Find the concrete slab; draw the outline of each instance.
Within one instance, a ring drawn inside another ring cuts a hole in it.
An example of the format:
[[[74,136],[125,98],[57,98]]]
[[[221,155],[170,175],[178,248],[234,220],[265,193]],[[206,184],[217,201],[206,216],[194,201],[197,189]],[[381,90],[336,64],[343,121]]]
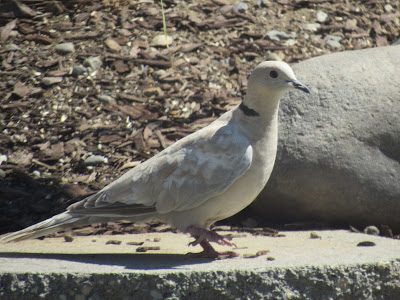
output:
[[[311,231],[281,232],[284,236],[280,237],[255,236],[248,233],[226,232],[234,235],[233,241],[238,247],[239,258],[220,260],[197,258],[186,255],[188,251],[199,252],[201,247],[186,247],[192,239],[188,235],[169,233],[154,233],[135,235],[125,235],[77,237],[69,244],[62,238],[28,241],[0,245],[0,299],[206,299],[344,299],[399,299],[400,291],[400,241],[386,238],[338,230],[334,231],[316,231],[320,238],[310,238]],[[145,253],[136,253],[137,246],[126,244],[130,242],[143,242],[142,246],[159,247],[159,250],[151,250]],[[362,247],[356,245],[364,241],[372,242],[376,246]],[[245,258],[265,250],[270,250],[267,254],[251,258]],[[105,243],[110,240],[122,241],[119,245]],[[215,247],[219,250],[231,250],[227,247]]]

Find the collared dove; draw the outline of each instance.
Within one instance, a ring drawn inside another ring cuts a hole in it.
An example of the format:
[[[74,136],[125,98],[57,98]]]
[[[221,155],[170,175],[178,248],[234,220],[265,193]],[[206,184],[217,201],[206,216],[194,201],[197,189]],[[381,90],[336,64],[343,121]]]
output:
[[[226,113],[206,127],[178,141],[150,159],[131,170],[95,194],[68,207],[67,211],[20,231],[2,236],[0,241],[9,242],[39,237],[68,228],[100,222],[123,220],[141,221],[151,219],[161,220],[175,226],[178,230],[191,234],[196,240],[191,245],[200,244],[207,255],[214,257],[219,255],[209,243],[214,242],[223,245],[235,246],[228,239],[210,230],[210,226],[217,221],[230,217],[243,209],[251,203],[265,186],[272,171],[277,151],[278,129],[278,111],[280,98],[287,90],[296,89],[309,93],[309,89],[297,80],[290,66],[284,62],[266,61],[258,65],[249,77],[247,93],[241,104]]]

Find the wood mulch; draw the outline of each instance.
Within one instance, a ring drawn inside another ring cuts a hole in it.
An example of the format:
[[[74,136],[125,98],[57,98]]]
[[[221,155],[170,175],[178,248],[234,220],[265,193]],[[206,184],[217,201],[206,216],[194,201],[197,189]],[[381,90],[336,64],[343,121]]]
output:
[[[55,1],[33,0],[4,0],[0,6],[0,233],[13,231],[42,220],[62,211],[71,203],[103,187],[131,168],[183,137],[203,127],[241,101],[246,89],[248,73],[260,62],[269,59],[279,59],[292,63],[331,52],[389,45],[400,37],[400,3],[396,1],[383,1],[255,0],[243,2],[228,0],[175,1],[164,0],[166,23],[169,39],[164,37],[160,1],[90,0]],[[112,232],[115,224],[105,231]]]

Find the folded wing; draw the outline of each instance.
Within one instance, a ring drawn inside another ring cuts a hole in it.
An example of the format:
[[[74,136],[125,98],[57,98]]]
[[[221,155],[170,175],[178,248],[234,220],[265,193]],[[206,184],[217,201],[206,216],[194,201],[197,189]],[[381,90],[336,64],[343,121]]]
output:
[[[230,185],[247,171],[252,161],[252,147],[246,138],[240,134],[236,126],[229,123],[221,127],[207,127],[179,141],[152,158],[126,173],[120,178],[96,194],[69,207],[69,212],[76,214],[110,216],[129,216],[157,213],[167,213],[173,210],[182,211],[196,207],[212,197],[224,192]]]

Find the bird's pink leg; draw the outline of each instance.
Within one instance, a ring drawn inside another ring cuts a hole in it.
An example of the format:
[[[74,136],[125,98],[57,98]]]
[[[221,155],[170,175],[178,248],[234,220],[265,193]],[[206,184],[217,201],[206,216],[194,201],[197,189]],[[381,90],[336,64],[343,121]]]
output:
[[[186,230],[186,232],[190,234],[197,239],[189,244],[194,246],[201,243],[201,241],[206,240],[212,242],[218,243],[219,245],[223,245],[236,247],[235,243],[230,242],[230,240],[220,235],[214,231],[206,230],[206,229],[194,226],[189,226]]]
[[[203,249],[202,256],[204,255],[208,257],[215,258],[227,258],[236,257],[239,255],[232,251],[218,252],[211,246],[210,242],[215,242],[221,245],[231,246],[236,247],[234,243],[230,242],[226,237],[224,237],[213,231],[207,230],[206,229],[194,226],[189,226],[186,230],[186,232],[192,235],[196,239],[188,245],[194,246],[199,244]]]

